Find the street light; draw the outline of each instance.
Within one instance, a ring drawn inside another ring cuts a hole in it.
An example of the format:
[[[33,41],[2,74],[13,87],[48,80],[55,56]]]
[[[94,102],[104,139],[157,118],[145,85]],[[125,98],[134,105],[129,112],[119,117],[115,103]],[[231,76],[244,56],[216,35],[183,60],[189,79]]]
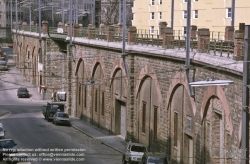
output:
[[[207,79],[206,81],[202,81],[192,82],[188,84],[193,87],[206,86],[213,86],[222,85],[226,85],[233,84],[234,82],[230,80],[219,80]]]

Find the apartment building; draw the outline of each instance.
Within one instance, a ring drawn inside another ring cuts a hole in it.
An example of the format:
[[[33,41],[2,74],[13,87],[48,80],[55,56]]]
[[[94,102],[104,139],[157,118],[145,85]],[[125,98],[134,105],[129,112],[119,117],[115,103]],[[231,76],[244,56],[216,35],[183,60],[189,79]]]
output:
[[[173,30],[180,30],[184,32],[186,28],[187,8],[187,0],[135,0],[134,5],[132,10],[134,15],[132,21],[132,25],[137,27],[137,29],[142,29],[154,34],[157,34],[159,27],[159,22],[167,22],[167,27],[171,27],[171,11],[172,1],[174,2],[173,23]],[[207,28],[211,31],[220,32],[224,32],[226,26],[231,26],[232,4],[232,0],[191,0],[191,25],[195,25],[199,28]],[[250,19],[245,16],[250,14],[250,4],[248,0],[236,0],[235,3],[235,21],[234,25],[235,29],[239,29],[239,23],[250,24]]]

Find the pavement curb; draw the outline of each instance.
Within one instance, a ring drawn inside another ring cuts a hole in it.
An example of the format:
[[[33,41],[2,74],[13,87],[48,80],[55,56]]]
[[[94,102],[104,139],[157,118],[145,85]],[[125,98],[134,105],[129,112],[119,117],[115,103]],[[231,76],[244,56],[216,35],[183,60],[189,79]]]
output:
[[[102,143],[100,144],[103,144],[115,150],[116,151],[117,151],[122,154],[124,153],[124,152],[112,146],[111,145],[104,142],[100,140],[96,139],[97,140],[100,142]],[[75,126],[72,125],[72,127],[78,130],[84,134],[90,137],[95,139],[95,137],[94,137],[88,133]]]
[[[9,111],[1,114],[0,113],[0,117],[6,115],[10,113]]]

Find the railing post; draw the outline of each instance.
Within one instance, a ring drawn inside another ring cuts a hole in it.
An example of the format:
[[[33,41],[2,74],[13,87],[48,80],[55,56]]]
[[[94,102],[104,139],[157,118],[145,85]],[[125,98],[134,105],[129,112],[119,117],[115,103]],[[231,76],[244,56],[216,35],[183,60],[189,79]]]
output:
[[[49,31],[48,26],[48,21],[43,21],[42,24],[42,33],[44,34],[48,34],[48,29]]]
[[[130,45],[134,45],[136,40],[135,41],[136,37],[136,34],[137,30],[135,26],[131,26],[129,27],[128,28],[128,44]]]
[[[122,34],[123,26],[120,22],[117,26],[118,31],[117,31],[120,36]]]
[[[193,25],[192,25],[190,29],[190,35],[191,39],[196,39],[197,37],[196,38],[197,30],[197,26]]]
[[[88,39],[92,39],[91,38],[95,29],[93,25],[91,24],[89,24],[88,27]]]
[[[113,25],[109,25],[107,29],[107,40],[108,42],[113,41],[115,28]]]
[[[34,21],[31,21],[30,24],[30,32],[32,32],[33,31]]]
[[[225,40],[233,40],[234,31],[234,27],[230,26],[226,26],[225,31]]]
[[[159,22],[159,34],[162,38],[164,36],[166,27],[167,27],[167,22]]]
[[[197,44],[198,52],[202,53],[206,52],[207,49],[208,51],[209,40],[210,42],[209,38],[210,40],[210,34],[209,29],[205,28],[200,28],[202,29],[198,29],[197,36],[198,34],[198,40]]]
[[[73,35],[72,33],[73,37],[78,37],[79,36],[79,32],[80,26],[78,24],[74,24],[73,27]]]
[[[173,29],[170,27],[166,27],[164,33],[163,33],[162,48],[171,48],[169,47],[173,46],[174,35],[173,34]]]
[[[26,29],[27,23],[26,22],[22,22],[22,30],[25,31]]]
[[[242,30],[235,30],[234,37],[234,53],[233,60],[239,61],[237,60],[243,60],[243,55],[242,51],[244,51],[241,49],[244,49],[244,31]]]

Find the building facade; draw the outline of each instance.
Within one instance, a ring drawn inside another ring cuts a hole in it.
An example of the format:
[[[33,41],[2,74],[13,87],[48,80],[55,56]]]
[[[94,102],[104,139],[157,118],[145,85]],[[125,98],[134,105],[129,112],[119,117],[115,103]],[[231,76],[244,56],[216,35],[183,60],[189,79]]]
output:
[[[217,32],[224,32],[226,26],[231,26],[231,20],[232,10],[231,6],[232,0],[191,0],[191,25],[195,25],[199,28],[208,28],[212,31]],[[159,22],[167,22],[169,28],[171,25],[171,12],[172,0],[135,0],[133,10],[134,17],[132,21],[132,25],[142,30],[146,30],[147,33],[156,34],[159,30]],[[174,4],[173,21],[173,29],[177,31],[181,30],[184,35],[186,29],[187,7],[187,0],[173,0]],[[245,17],[246,14],[249,13],[250,5],[247,0],[240,0],[235,2],[235,21],[234,25],[235,29],[239,27],[239,23],[244,23],[249,24],[250,20]]]

